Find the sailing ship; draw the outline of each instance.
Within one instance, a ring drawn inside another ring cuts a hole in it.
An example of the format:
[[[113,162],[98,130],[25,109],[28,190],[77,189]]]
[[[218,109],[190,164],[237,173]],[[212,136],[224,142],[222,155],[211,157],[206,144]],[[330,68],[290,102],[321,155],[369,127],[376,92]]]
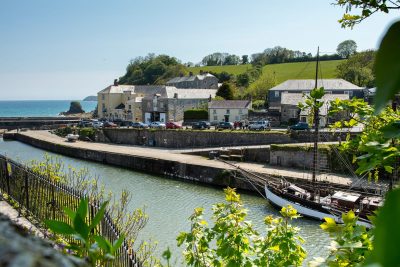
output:
[[[282,179],[281,181],[270,181],[265,184],[265,191],[266,197],[272,204],[280,209],[288,204],[293,206],[299,213],[306,217],[321,220],[327,217],[333,219],[338,223],[343,223],[341,216],[342,212],[346,212],[353,210],[358,219],[357,224],[362,225],[368,228],[372,227],[369,217],[377,209],[383,205],[383,197],[378,194],[374,194],[370,192],[361,192],[348,189],[344,189],[320,188],[316,182],[318,156],[319,120],[319,107],[313,110],[315,128],[314,130],[313,164],[312,171],[312,180],[311,187],[301,187]],[[319,49],[318,47],[317,57],[315,83],[317,89],[319,54]]]

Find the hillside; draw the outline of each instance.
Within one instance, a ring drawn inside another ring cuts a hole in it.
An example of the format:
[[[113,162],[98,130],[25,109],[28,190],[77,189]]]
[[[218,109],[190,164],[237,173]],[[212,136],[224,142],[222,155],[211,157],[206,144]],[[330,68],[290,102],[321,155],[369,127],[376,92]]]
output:
[[[291,63],[273,64],[267,65],[263,67],[263,73],[275,73],[278,83],[282,82],[289,79],[315,79],[315,62],[297,62],[295,63]],[[197,75],[201,71],[199,70],[215,72],[219,73],[224,71],[236,75],[244,72],[248,69],[252,68],[251,63],[246,65],[233,65],[217,66],[213,66],[193,67],[188,69]],[[344,60],[334,60],[330,61],[320,61],[320,72],[322,72],[322,78],[336,78],[336,67]]]

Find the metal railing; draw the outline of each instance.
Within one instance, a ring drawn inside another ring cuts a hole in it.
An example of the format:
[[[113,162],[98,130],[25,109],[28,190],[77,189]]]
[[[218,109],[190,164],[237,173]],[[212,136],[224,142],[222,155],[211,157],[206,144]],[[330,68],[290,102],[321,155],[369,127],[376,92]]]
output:
[[[34,173],[31,169],[0,154],[0,190],[18,204],[19,210],[24,209],[40,222],[50,219],[57,220],[70,223],[70,219],[63,211],[63,207],[67,207],[73,210],[77,209],[81,198],[85,196],[84,192],[79,191],[64,184],[49,179],[48,177]],[[129,248],[125,240],[117,253],[116,259],[106,266],[138,267],[143,266],[137,257],[132,248]],[[98,233],[106,238],[112,243],[119,238],[120,232],[118,228],[113,222],[109,213],[107,211],[97,229]],[[100,203],[90,199],[88,210],[88,223],[91,223],[95,215],[100,208]]]

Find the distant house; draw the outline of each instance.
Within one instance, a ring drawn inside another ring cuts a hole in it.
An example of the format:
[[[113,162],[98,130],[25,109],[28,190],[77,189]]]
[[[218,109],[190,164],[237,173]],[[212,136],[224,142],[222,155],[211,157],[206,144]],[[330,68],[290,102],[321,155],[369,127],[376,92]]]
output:
[[[305,95],[301,93],[288,93],[286,92],[281,94],[281,122],[287,123],[292,122],[300,121],[307,122],[309,115],[309,110],[300,110],[298,106],[299,102],[304,103],[306,99]],[[329,122],[328,113],[330,106],[330,102],[337,99],[344,100],[349,100],[349,94],[326,94],[322,99],[324,105],[320,109],[319,116],[320,114],[320,125],[323,126],[327,125]]]
[[[270,89],[268,93],[268,97],[269,109],[274,109],[282,112],[282,94],[288,94],[287,97],[290,98],[290,94],[298,94],[309,93],[315,86],[315,81],[311,79],[306,80],[288,80]],[[347,95],[349,100],[354,97],[360,98],[364,98],[364,88],[360,87],[342,79],[322,79],[318,81],[317,87],[324,87],[326,94]]]
[[[211,98],[215,97],[217,90],[215,89],[204,89],[182,88],[178,88],[170,86],[163,86],[159,93],[144,97],[142,100],[143,121],[147,123],[154,121],[159,121],[163,122],[170,121],[182,121],[184,118],[184,111],[191,109],[196,109],[205,107]]]
[[[218,100],[216,101],[212,101],[208,103],[209,121],[213,123],[222,121],[229,122],[240,121],[248,119],[248,113],[252,106],[251,100]]]
[[[218,77],[217,79],[214,75],[207,73],[203,74],[195,75],[191,72],[189,76],[176,77],[168,81],[167,81],[166,85],[169,86],[173,86],[177,88],[189,88],[210,89],[218,89]]]

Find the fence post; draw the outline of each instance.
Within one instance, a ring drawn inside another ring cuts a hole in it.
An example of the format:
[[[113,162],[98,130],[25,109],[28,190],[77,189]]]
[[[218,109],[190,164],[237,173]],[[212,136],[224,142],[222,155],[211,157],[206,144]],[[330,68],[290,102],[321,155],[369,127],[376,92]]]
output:
[[[26,170],[25,175],[25,191],[26,209],[29,210],[29,189],[28,185],[29,187],[28,178],[28,173]]]
[[[6,157],[4,162],[5,166],[5,174],[6,182],[7,190],[7,194],[10,195],[10,176],[8,168],[8,162]]]

